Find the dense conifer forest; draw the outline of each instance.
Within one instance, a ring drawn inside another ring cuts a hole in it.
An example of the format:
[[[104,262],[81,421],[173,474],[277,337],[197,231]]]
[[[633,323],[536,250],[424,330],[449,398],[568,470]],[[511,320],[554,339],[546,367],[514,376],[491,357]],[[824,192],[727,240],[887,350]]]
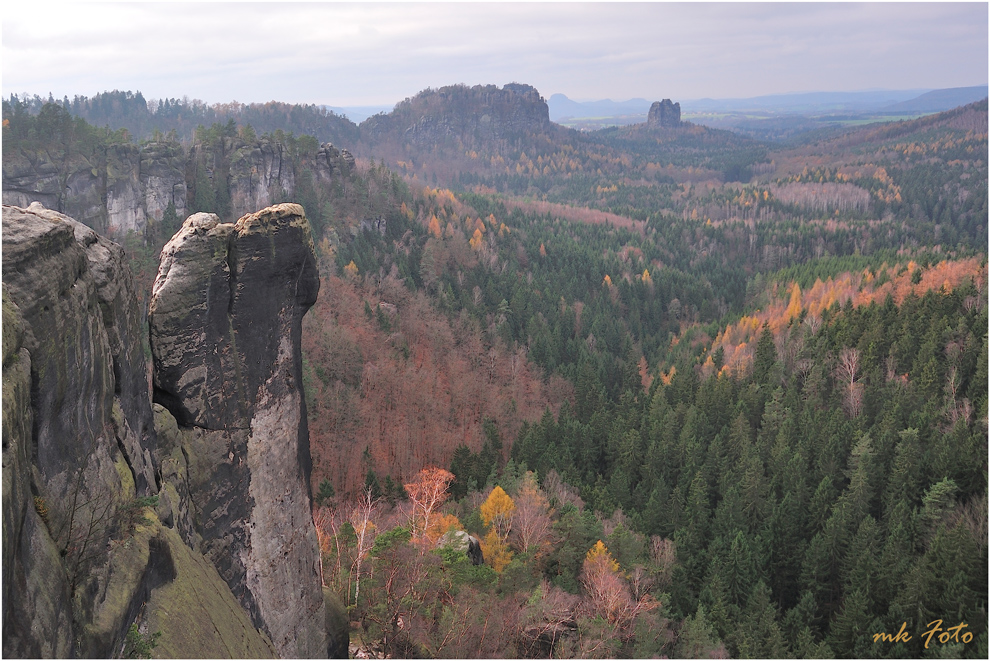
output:
[[[189,209],[226,215],[223,145],[264,139],[287,146],[297,187],[284,200],[302,203],[313,225],[323,283],[319,301],[303,322],[304,379],[313,461],[312,489],[324,580],[347,607],[356,651],[393,657],[976,658],[987,657],[987,363],[987,101],[928,117],[768,142],[692,125],[652,132],[644,124],[583,134],[557,127],[519,131],[496,143],[458,135],[430,149],[374,139],[319,108],[273,104],[216,108],[185,101],[146,102],[138,93],[61,100],[4,100],[4,150],[61,159],[139,137],[213,159],[208,166],[188,168]],[[150,291],[161,247],[181,221],[173,211],[125,240],[140,286]],[[321,142],[331,139],[360,157],[328,187],[321,187],[311,168]],[[467,535],[479,540],[485,562],[473,565]],[[465,92],[456,111],[469,112],[474,99]],[[417,113],[419,96],[400,109]]]

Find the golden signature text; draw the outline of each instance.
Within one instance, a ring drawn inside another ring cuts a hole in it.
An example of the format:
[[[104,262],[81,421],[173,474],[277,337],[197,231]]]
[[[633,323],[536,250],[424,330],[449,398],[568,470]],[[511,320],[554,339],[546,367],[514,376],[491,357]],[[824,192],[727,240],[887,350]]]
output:
[[[969,643],[973,638],[973,633],[961,631],[969,626],[964,622],[946,629],[942,628],[943,620],[939,619],[928,623],[929,629],[921,635],[925,642],[924,646],[927,650],[933,636],[938,633],[937,641],[941,644],[946,644],[951,640],[956,642]],[[906,629],[908,623],[904,622],[897,634],[893,635],[886,633],[877,633],[873,635],[874,642],[909,642],[912,638]]]

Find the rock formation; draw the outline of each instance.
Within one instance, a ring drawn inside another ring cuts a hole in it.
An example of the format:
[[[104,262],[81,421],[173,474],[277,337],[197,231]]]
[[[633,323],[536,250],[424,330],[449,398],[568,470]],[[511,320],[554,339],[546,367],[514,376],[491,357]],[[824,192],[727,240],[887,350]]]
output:
[[[195,216],[169,246],[156,292],[155,341],[164,367],[175,358],[193,368],[186,374],[165,368],[157,380],[161,396],[182,419],[180,426],[168,409],[150,403],[138,305],[122,248],[70,218],[34,203],[27,209],[3,206],[3,655],[10,657],[120,657],[132,622],[142,635],[156,635],[161,655],[200,658],[340,655],[347,650],[346,617],[321,587],[315,532],[309,512],[309,462],[298,353],[301,315],[316,298],[318,282],[308,225],[298,205],[285,205],[244,217],[237,225],[223,225]],[[204,242],[212,250],[204,267],[193,247]],[[218,382],[211,370],[217,365],[232,371]],[[203,389],[219,386],[219,399]]]
[[[21,151],[4,152],[2,203],[22,207],[37,201],[49,209],[57,210],[98,231],[122,235],[129,231],[143,232],[149,218],[160,219],[169,203],[173,203],[180,218],[186,214],[186,188],[182,147],[175,143],[152,143],[140,147],[132,144],[110,145],[106,150],[87,155],[76,153],[64,158],[50,159],[46,153]]]
[[[679,126],[681,121],[681,111],[679,103],[672,103],[670,99],[664,99],[659,102],[654,102],[651,106],[648,114],[647,125],[652,128],[675,128]]]
[[[464,531],[450,531],[441,536],[437,543],[437,548],[448,548],[465,553],[472,564],[477,566],[484,564],[484,557],[480,540],[476,537]]]
[[[34,204],[29,209],[3,206],[3,654],[9,657],[71,656],[118,657],[129,625],[139,618],[143,604],[155,600],[164,585],[187,591],[194,588],[214,597],[210,605],[194,599],[191,607],[199,627],[178,632],[165,622],[157,630],[163,643],[207,631],[210,641],[196,649],[198,656],[222,656],[225,644],[236,644],[232,651],[253,650],[253,656],[274,655],[269,643],[258,633],[216,571],[177,575],[177,564],[199,555],[180,541],[177,533],[159,521],[153,495],[159,488],[159,462],[141,338],[140,316],[122,248],[72,219]],[[204,612],[219,602],[239,612],[248,629],[230,625],[230,617]]]
[[[43,151],[5,150],[3,166],[3,203],[20,207],[36,202],[65,214],[104,234],[123,236],[131,230],[142,234],[150,222],[160,221],[171,202],[179,219],[186,217],[193,202],[191,198],[196,182],[197,164],[203,165],[207,179],[214,188],[220,187],[221,178],[230,198],[230,214],[233,219],[267,206],[296,192],[295,165],[283,143],[266,138],[251,141],[228,137],[209,145],[199,144],[188,150],[176,142],[150,142],[143,145],[118,144],[89,155],[75,153],[67,157],[52,159]],[[340,151],[326,142],[307,166],[319,183],[329,185],[334,173],[343,167],[354,168],[354,158],[345,150]]]
[[[225,224],[212,214],[191,215],[163,250],[159,274],[154,287],[149,318],[155,370],[153,398],[175,416],[180,434],[196,528],[203,550],[260,629],[268,634],[280,656],[324,657],[339,641],[327,637],[325,608],[319,570],[319,550],[310,511],[308,438],[300,354],[301,318],[317,298],[319,279],[309,224],[300,205],[282,204]]]
[[[468,87],[459,85],[424,91],[398,104],[390,114],[373,116],[360,125],[362,139],[374,144],[390,142],[406,142],[419,147],[432,148],[443,145],[461,145],[484,151],[495,149],[502,141],[512,141],[531,134],[550,131],[549,108],[537,90],[531,86],[522,84],[508,84],[500,88],[494,85]]]

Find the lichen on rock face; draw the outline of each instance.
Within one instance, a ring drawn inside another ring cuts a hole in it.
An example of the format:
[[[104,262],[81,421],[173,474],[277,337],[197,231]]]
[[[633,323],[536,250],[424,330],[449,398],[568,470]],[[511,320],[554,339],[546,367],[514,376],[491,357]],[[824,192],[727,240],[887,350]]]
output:
[[[191,215],[164,249],[149,313],[154,370],[155,401],[175,415],[186,464],[187,478],[203,550],[260,629],[267,632],[280,656],[325,657],[329,649],[319,568],[319,551],[310,510],[308,430],[301,388],[301,319],[319,294],[319,279],[310,227],[300,205],[282,204],[243,216],[237,223],[223,223],[208,214]]]

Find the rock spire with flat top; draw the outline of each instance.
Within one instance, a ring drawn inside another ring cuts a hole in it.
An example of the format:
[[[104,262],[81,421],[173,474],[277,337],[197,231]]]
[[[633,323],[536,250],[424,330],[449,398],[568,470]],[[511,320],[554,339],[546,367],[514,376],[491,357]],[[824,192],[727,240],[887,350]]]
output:
[[[679,103],[672,103],[670,99],[663,99],[662,101],[653,103],[649,111],[647,125],[651,128],[674,128],[679,126],[681,121],[681,111]]]

